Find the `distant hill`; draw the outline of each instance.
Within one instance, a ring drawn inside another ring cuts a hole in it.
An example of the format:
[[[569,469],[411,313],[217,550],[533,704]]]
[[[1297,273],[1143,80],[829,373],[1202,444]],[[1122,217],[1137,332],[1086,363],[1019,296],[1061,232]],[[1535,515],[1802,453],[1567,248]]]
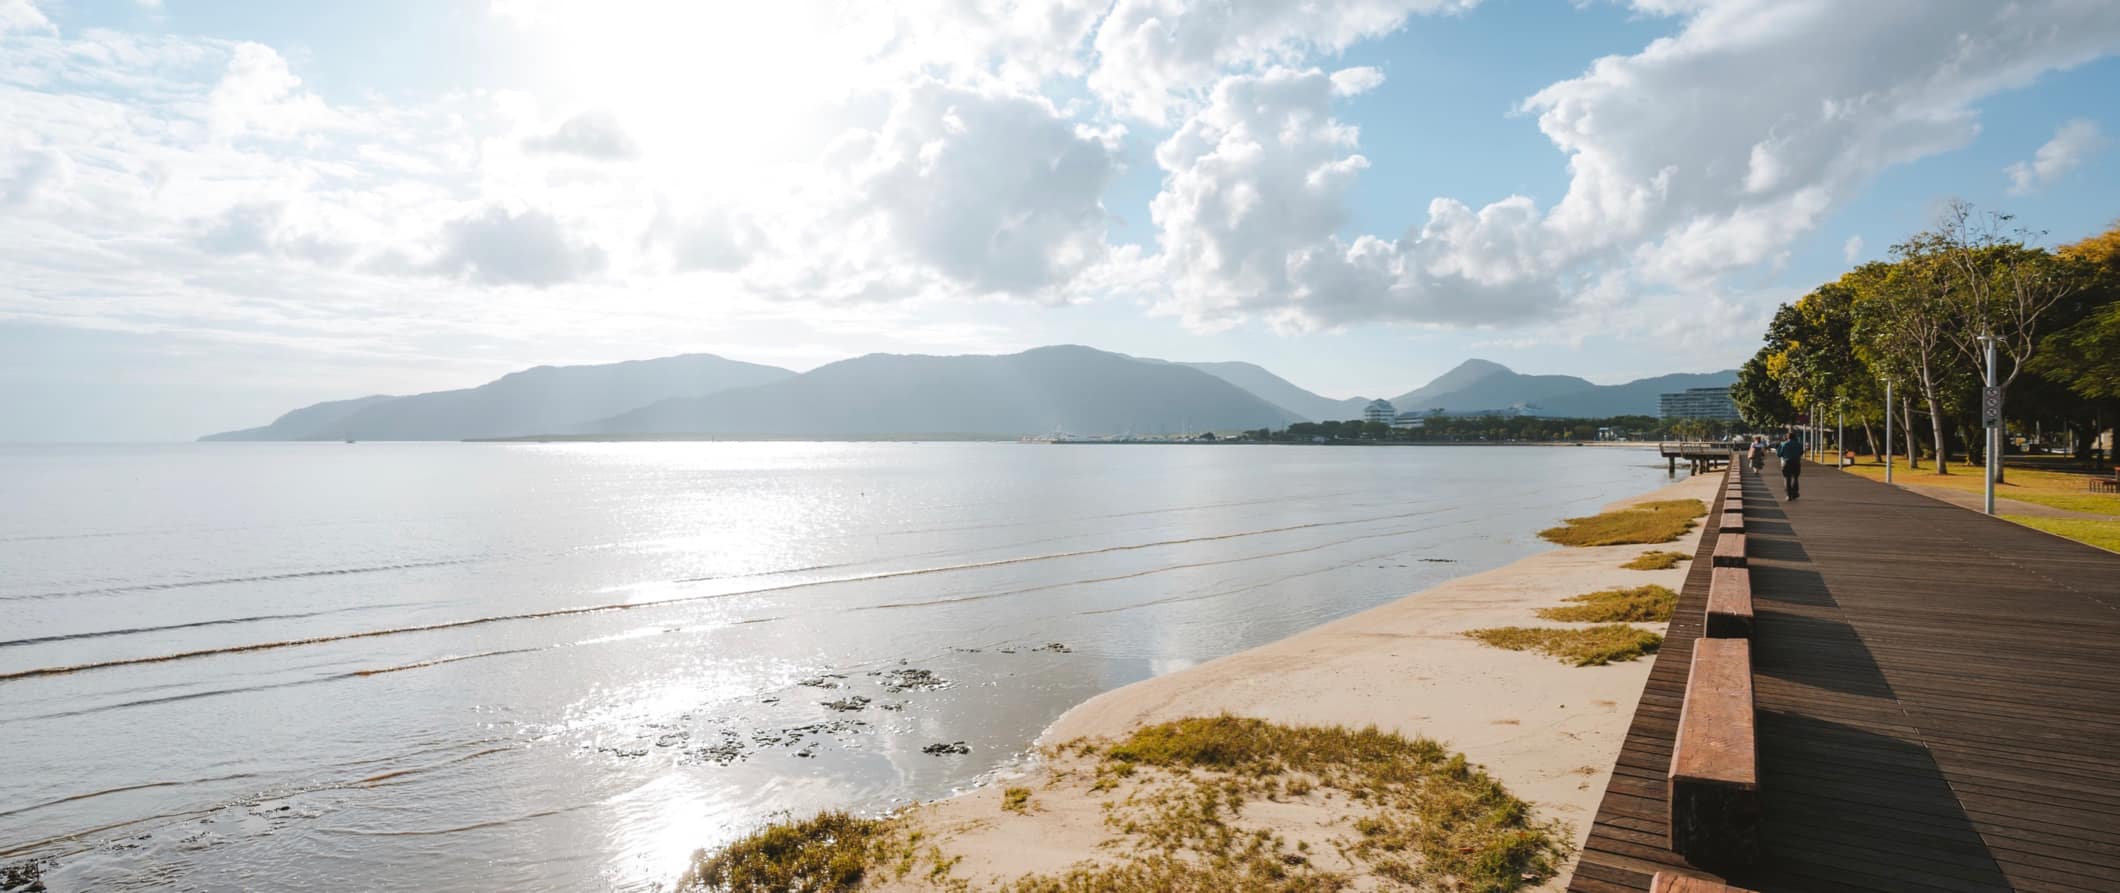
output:
[[[1222,362],[1189,362],[1177,364],[1201,370],[1224,380],[1268,402],[1310,421],[1341,421],[1360,418],[1364,407],[1371,399],[1364,396],[1335,400],[1304,389],[1255,364],[1238,361]]]
[[[1614,385],[1597,385],[1578,377],[1562,375],[1524,375],[1489,361],[1475,359],[1466,361],[1423,387],[1391,399],[1401,412],[1422,412],[1439,408],[1451,415],[1516,409],[1526,414],[1549,417],[1600,418],[1621,415],[1658,415],[1660,394],[1692,387],[1728,386],[1736,380],[1736,371],[1671,374]]]
[[[1660,394],[1699,387],[1726,387],[1736,382],[1736,369],[1709,373],[1678,373],[1637,380],[1617,385],[1599,386],[1546,399],[1536,414],[1549,417],[1604,418],[1621,415],[1658,415]]]
[[[1595,388],[1594,384],[1578,377],[1562,375],[1528,375],[1517,373],[1500,364],[1474,358],[1464,362],[1424,386],[1390,400],[1400,411],[1419,412],[1439,408],[1452,413],[1497,410],[1528,403],[1541,404],[1548,398]]]
[[[374,396],[322,403],[289,412],[267,426],[209,435],[201,440],[218,441],[328,440],[450,440],[524,435],[559,430],[673,398],[702,396],[727,389],[766,384],[795,375],[789,370],[700,354],[610,364],[556,367],[542,366],[510,374],[480,387],[403,396]]]
[[[939,356],[874,354],[829,364],[786,380],[699,397],[672,399],[559,433],[856,436],[883,434],[981,434],[1011,437],[1059,432],[1074,434],[1149,434],[1278,427],[1303,418],[1202,370],[1075,346],[1053,346],[1002,356]]]

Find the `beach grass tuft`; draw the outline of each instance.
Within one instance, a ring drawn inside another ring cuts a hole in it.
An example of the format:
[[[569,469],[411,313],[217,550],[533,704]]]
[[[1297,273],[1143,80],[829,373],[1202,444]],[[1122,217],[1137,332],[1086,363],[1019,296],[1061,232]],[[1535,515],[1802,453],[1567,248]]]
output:
[[[1113,834],[1100,855],[1057,873],[1023,875],[993,888],[1008,893],[1060,893],[1239,890],[1275,893],[1334,893],[1358,884],[1351,870],[1419,889],[1514,892],[1552,879],[1572,848],[1562,825],[1533,817],[1531,807],[1478,767],[1433,741],[1367,728],[1294,726],[1226,714],[1147,725],[1119,741],[1080,739],[1045,751],[1054,760],[1093,761],[1097,783],[1124,787],[1104,803],[1104,824]],[[960,859],[927,842],[907,815],[868,820],[828,811],[808,820],[775,823],[710,856],[701,853],[677,887],[682,891],[846,893],[871,880],[904,879],[925,865],[925,887],[968,892],[971,880],[953,875]],[[1293,841],[1247,817],[1247,808],[1257,801],[1287,797],[1345,804],[1352,816],[1319,826],[1331,839]],[[1029,808],[1030,787],[1004,788],[1003,809]],[[1336,852],[1331,868],[1316,863]]]
[[[696,854],[692,865],[677,883],[677,889],[734,893],[799,890],[815,893],[848,893],[858,889],[870,870],[888,860],[899,835],[889,820],[857,817],[844,812],[827,811],[805,820],[771,824],[735,841],[713,855]]]
[[[1013,786],[1005,789],[1001,808],[1006,811],[1022,814],[1028,814],[1032,792],[1029,787]]]
[[[1678,594],[1669,588],[1653,584],[1633,588],[1605,590],[1569,597],[1567,605],[1539,609],[1536,613],[1541,619],[1565,622],[1618,623],[1627,622],[1665,622],[1670,621]]]
[[[1536,650],[1577,666],[1594,666],[1635,659],[1654,652],[1661,646],[1662,635],[1623,624],[1609,624],[1583,628],[1505,627],[1474,630],[1465,634],[1489,646],[1512,650]]]
[[[1653,550],[1644,553],[1621,565],[1622,569],[1642,570],[1649,571],[1675,568],[1679,562],[1690,560],[1691,556],[1684,552]]]
[[[1552,542],[1567,546],[1601,546],[1635,544],[1653,544],[1676,541],[1693,528],[1695,519],[1706,514],[1707,508],[1698,498],[1646,502],[1598,515],[1566,519],[1564,525],[1541,531],[1540,536]]]

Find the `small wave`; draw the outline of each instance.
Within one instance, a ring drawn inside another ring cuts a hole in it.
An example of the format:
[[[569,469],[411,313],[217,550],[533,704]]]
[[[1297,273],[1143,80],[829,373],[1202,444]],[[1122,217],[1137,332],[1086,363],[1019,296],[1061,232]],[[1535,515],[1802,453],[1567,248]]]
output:
[[[403,606],[415,603],[399,602],[397,603],[367,604],[320,611],[261,615],[139,627],[51,635],[0,641],[0,648],[109,637],[225,625],[235,625],[276,620],[299,619]]]
[[[256,777],[254,773],[237,773],[228,775],[182,781],[165,781],[147,782],[116,787],[72,795],[0,812],[0,817],[7,817],[50,807],[132,791],[171,787],[181,787],[199,784]]]
[[[217,647],[167,654],[27,669],[0,673],[0,682],[128,666],[136,666],[223,655],[264,651],[361,639],[454,629],[504,622],[535,620],[656,607],[827,586],[994,568],[1176,546],[1411,518],[1442,513],[1449,509],[1430,509],[1372,517],[1307,523],[1080,550],[790,583],[748,590],[634,602],[600,604],[473,618],[428,624],[250,644]]]
[[[396,666],[356,671],[350,675],[358,677],[365,677],[442,665],[456,662],[496,656],[525,653],[546,650],[542,647],[523,647],[444,657]]]
[[[571,806],[536,811],[504,819],[498,819],[447,828],[429,829],[383,830],[331,827],[317,828],[317,832],[366,837],[417,837],[445,835],[503,827],[527,821],[571,813],[587,808],[594,804],[580,804]]]
[[[160,591],[218,585],[230,585],[321,577],[352,575],[461,565],[481,560],[473,557],[419,562],[410,562],[359,567],[323,569],[272,574],[198,580],[172,581],[61,591],[0,596],[0,601],[49,599],[148,591]]]

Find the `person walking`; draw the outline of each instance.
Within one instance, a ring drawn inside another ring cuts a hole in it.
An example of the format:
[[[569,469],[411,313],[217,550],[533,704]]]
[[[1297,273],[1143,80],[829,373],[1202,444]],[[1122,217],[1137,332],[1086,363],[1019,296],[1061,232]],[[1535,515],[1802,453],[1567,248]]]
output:
[[[1755,435],[1749,447],[1749,460],[1752,470],[1756,473],[1762,470],[1764,465],[1764,458],[1768,448],[1763,435]]]
[[[1784,440],[1776,449],[1776,453],[1781,463],[1781,473],[1784,479],[1787,498],[1792,501],[1798,499],[1800,495],[1799,487],[1804,448],[1800,435],[1793,428],[1786,431]]]

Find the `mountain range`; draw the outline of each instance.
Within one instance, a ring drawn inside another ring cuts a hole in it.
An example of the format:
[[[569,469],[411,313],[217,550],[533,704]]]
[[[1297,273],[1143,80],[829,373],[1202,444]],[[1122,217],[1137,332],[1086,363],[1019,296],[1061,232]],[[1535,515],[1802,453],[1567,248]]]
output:
[[[1280,427],[1295,421],[1359,418],[1368,398],[1335,399],[1312,393],[1256,365],[1242,362],[1174,363],[1073,346],[1052,346],[1006,355],[939,356],[874,354],[831,363],[804,373],[701,354],[600,365],[535,367],[473,388],[400,396],[372,396],[321,403],[288,412],[266,426],[210,435],[203,440],[445,440],[566,435],[578,436],[691,435],[822,437],[903,435],[1013,437],[1057,432],[1154,434]],[[1573,376],[1519,374],[1497,363],[1471,359],[1420,388],[1391,399],[1400,412],[1478,413],[1494,411],[1563,417],[1656,415],[1658,393],[1690,387],[1728,385],[1736,372],[1667,375],[1604,387]]]

